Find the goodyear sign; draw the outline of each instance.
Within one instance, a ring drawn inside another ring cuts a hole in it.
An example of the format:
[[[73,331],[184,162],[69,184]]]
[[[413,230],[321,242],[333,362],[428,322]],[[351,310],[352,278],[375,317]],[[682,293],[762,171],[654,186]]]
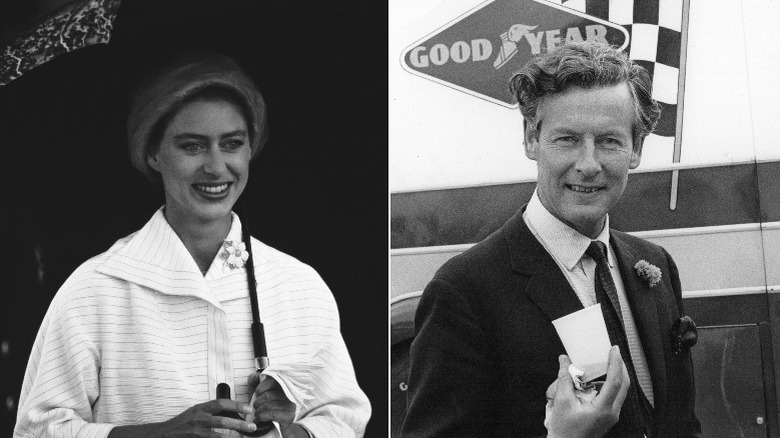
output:
[[[616,45],[624,49],[629,44],[629,34],[622,26],[558,5],[539,0],[492,0],[477,7],[440,29],[405,49],[401,61],[404,68],[412,73],[507,107],[515,108],[517,104],[508,89],[508,82],[511,76],[535,55],[551,50],[568,41],[596,41]]]

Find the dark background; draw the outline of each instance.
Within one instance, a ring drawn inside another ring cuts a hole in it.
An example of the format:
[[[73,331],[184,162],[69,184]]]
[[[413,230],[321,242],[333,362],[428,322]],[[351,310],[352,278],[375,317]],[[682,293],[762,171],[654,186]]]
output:
[[[128,162],[125,133],[129,86],[149,62],[178,46],[197,45],[225,51],[239,60],[258,84],[269,106],[270,141],[252,164],[250,181],[245,194],[253,236],[313,266],[329,285],[339,305],[343,334],[355,366],[359,384],[372,401],[373,414],[365,436],[387,437],[387,265],[387,3],[355,2],[282,2],[124,0],[110,45],[85,48],[56,59],[0,88],[0,161],[6,182],[0,215],[0,303],[0,338],[4,343],[0,358],[0,436],[11,436],[26,360],[39,325],[50,300],[63,281],[83,261],[108,249],[115,240],[139,229],[164,202],[161,189],[150,184]],[[62,2],[12,0],[0,6],[0,47]]]

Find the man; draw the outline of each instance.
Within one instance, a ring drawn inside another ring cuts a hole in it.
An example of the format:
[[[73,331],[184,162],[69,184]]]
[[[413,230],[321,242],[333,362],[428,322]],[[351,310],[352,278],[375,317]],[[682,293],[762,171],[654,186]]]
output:
[[[699,436],[700,426],[694,412],[693,368],[688,347],[676,351],[669,339],[673,325],[683,314],[679,276],[673,260],[662,247],[609,228],[609,211],[615,206],[626,187],[628,172],[640,164],[643,141],[656,124],[661,109],[651,97],[651,82],[646,72],[613,47],[592,43],[571,43],[533,60],[512,78],[511,88],[518,100],[525,124],[525,154],[538,164],[538,184],[531,201],[493,235],[444,265],[425,289],[416,314],[416,337],[412,345],[407,414],[403,428],[404,437],[512,436],[639,436],[656,437]],[[574,393],[564,348],[551,321],[600,302],[613,346],[605,386],[594,401],[582,401]],[[548,392],[551,416],[544,427]]]

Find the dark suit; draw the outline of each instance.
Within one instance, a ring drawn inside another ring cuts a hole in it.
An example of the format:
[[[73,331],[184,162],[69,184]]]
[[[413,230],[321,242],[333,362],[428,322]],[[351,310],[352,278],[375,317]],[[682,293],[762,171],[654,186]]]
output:
[[[544,420],[547,388],[557,377],[559,355],[566,353],[551,321],[584,307],[555,262],[525,224],[521,211],[487,239],[446,263],[436,274],[425,290],[416,313],[416,339],[412,342],[407,414],[403,428],[403,437],[474,437],[478,436],[519,437],[545,435]],[[699,436],[700,426],[694,412],[694,387],[692,363],[688,349],[673,355],[669,334],[673,322],[683,315],[680,285],[677,268],[668,253],[661,247],[621,232],[611,230],[611,239],[627,295],[643,345],[652,379],[655,404],[653,417],[655,437]],[[652,288],[635,273],[634,264],[643,259],[659,267],[663,274],[661,282]]]

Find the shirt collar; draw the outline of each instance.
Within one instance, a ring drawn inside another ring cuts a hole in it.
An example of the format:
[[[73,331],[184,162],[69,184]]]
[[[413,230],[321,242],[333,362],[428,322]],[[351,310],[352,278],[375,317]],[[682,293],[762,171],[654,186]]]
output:
[[[577,231],[558,219],[543,206],[536,190],[535,190],[526,208],[526,218],[538,234],[544,245],[555,259],[560,261],[568,270],[573,270],[581,260],[592,240]],[[607,255],[610,266],[614,266],[614,258],[609,245],[609,216],[607,215],[604,227],[596,239],[604,243],[607,247]]]

